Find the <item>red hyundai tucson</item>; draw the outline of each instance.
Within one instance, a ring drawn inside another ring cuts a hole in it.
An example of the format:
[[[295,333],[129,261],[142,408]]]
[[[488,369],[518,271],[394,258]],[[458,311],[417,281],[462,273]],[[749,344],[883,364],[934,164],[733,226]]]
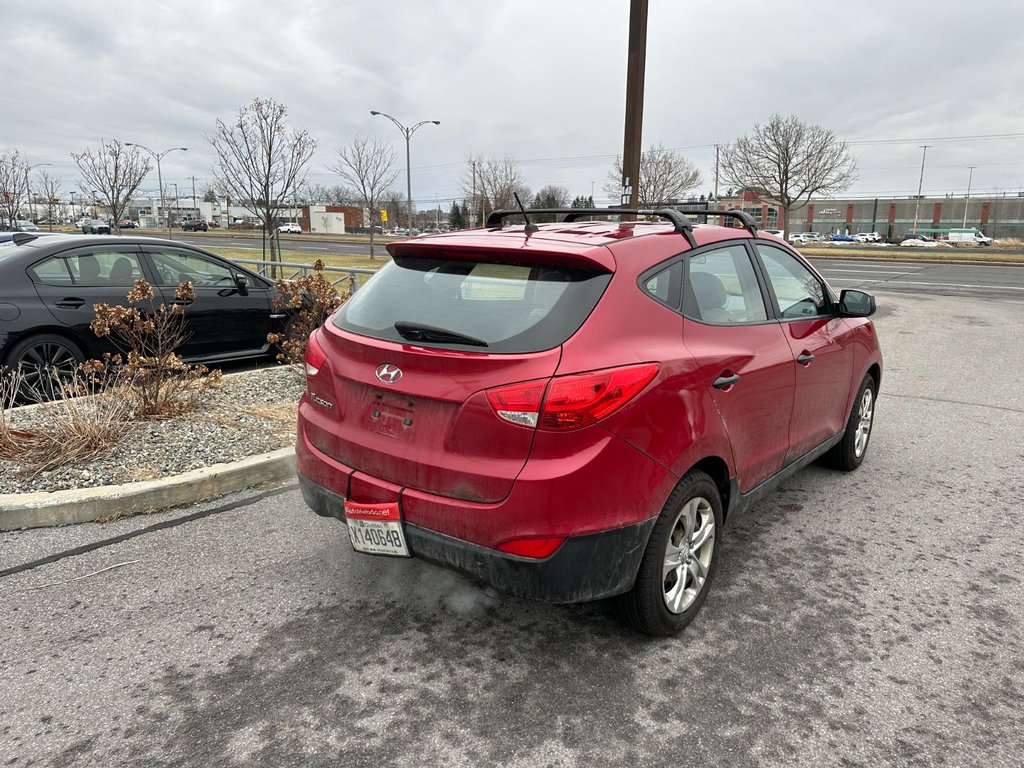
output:
[[[638,630],[655,635],[674,635],[691,621],[707,597],[723,526],[795,471],[819,458],[846,471],[861,465],[868,445],[882,366],[870,294],[846,289],[839,296],[801,256],[741,212],[705,212],[741,226],[696,224],[678,210],[635,211],[647,220],[621,223],[595,219],[624,211],[562,211],[559,223],[502,225],[519,211],[494,212],[486,229],[419,237],[387,246],[393,259],[310,337],[306,355],[307,390],[299,402],[298,473],[304,500],[316,513],[346,522],[353,550],[371,555],[419,558],[460,571],[509,595],[560,603],[615,597],[619,615]]]

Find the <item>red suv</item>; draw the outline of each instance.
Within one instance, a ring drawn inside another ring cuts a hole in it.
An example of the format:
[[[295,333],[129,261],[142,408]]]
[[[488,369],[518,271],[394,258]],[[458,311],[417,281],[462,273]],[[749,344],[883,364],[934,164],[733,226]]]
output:
[[[507,594],[553,602],[575,602],[615,596],[621,618],[642,631],[660,636],[676,633],[690,622],[708,594],[723,526],[795,471],[818,458],[850,471],[864,460],[883,363],[872,322],[874,298],[857,290],[836,294],[813,268],[781,239],[762,233],[743,212],[699,212],[739,220],[740,227],[694,224],[680,210],[653,211],[561,210],[561,223],[502,226],[516,211],[496,211],[482,230],[433,235],[387,245],[393,259],[310,337],[306,357],[307,391],[299,402],[298,471],[304,500],[316,513],[345,521],[356,552],[422,559],[461,571]],[[632,222],[581,221],[625,212],[657,219]]]

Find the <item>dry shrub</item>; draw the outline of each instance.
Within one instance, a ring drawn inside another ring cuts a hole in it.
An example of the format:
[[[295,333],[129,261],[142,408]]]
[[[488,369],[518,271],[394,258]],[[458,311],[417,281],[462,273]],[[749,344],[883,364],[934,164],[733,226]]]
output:
[[[340,294],[334,284],[323,275],[324,263],[319,259],[312,265],[312,272],[292,280],[278,280],[277,285],[277,295],[274,300],[275,309],[286,312],[289,317],[283,333],[272,333],[267,336],[268,342],[278,347],[277,359],[298,369],[304,361],[306,346],[310,334],[327,320],[329,316],[351,296],[354,278],[350,276],[348,289]]]
[[[68,465],[86,464],[101,453],[120,443],[132,428],[133,403],[122,395],[126,384],[123,372],[107,377],[99,386],[86,372],[78,372],[68,379],[55,379],[54,390],[64,398],[35,406],[43,415],[38,421],[43,425],[17,428],[12,425],[10,416],[24,384],[20,373],[14,372],[0,380],[0,459],[15,461],[22,465],[23,471],[30,475]]]
[[[89,326],[97,336],[109,338],[120,351],[118,355],[105,355],[103,360],[89,360],[83,365],[92,375],[101,376],[114,370],[119,371],[127,392],[134,401],[134,414],[140,418],[158,418],[179,415],[198,408],[205,390],[220,383],[220,371],[209,372],[204,366],[189,365],[177,354],[177,350],[188,338],[185,322],[185,310],[181,304],[156,304],[152,287],[144,280],[138,278],[127,295],[129,306],[98,304],[94,306],[95,318]],[[190,281],[177,286],[175,297],[178,301],[194,300],[194,286]]]

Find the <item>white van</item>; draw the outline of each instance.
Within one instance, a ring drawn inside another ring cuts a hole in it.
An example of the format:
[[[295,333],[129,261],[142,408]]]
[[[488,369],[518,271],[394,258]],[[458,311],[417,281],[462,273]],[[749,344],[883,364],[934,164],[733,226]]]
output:
[[[989,246],[994,242],[992,238],[985,235],[973,228],[967,228],[963,229],[951,229],[949,233],[948,240],[951,244],[973,244],[985,246]]]

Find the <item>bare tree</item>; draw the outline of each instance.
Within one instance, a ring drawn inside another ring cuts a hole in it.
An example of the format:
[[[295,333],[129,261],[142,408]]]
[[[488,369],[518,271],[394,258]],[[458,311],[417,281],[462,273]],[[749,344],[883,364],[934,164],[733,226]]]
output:
[[[22,205],[28,201],[29,189],[29,172],[31,167],[23,155],[16,150],[0,155],[0,229],[4,229],[8,226],[14,227],[14,222],[20,217]]]
[[[46,208],[46,217],[50,232],[53,228],[53,220],[58,214],[58,210],[60,206],[61,178],[53,176],[45,170],[39,170],[38,174],[40,185],[42,189],[42,195]]]
[[[390,146],[379,141],[356,137],[351,144],[338,149],[336,159],[329,167],[337,173],[351,186],[358,196],[359,203],[369,214],[370,240],[370,259],[374,260],[374,230],[379,218],[379,209],[382,197],[395,181],[398,172],[395,166],[395,156]]]
[[[101,138],[100,149],[87,149],[80,153],[70,153],[82,176],[79,186],[83,194],[109,210],[115,231],[119,231],[118,222],[124,218],[129,201],[151,169],[149,158],[135,146],[129,146],[116,139],[107,144]]]
[[[728,182],[742,189],[755,190],[765,198],[776,201],[783,210],[783,231],[789,233],[789,213],[806,205],[811,196],[818,194],[832,194],[846,189],[856,178],[856,163],[845,141],[839,141],[831,131],[820,126],[804,123],[795,116],[785,118],[775,113],[764,126],[756,124],[752,132],[724,148],[721,157],[722,174]]]
[[[689,191],[699,186],[702,182],[701,174],[694,164],[677,152],[665,149],[662,144],[652,146],[641,154],[638,202],[639,207],[652,207],[660,205],[681,202]],[[608,175],[608,180],[604,186],[605,192],[614,200],[619,200],[622,193],[622,159],[619,155]]]
[[[280,213],[295,197],[304,183],[307,166],[318,143],[306,131],[289,129],[287,125],[287,107],[271,99],[254,98],[251,103],[240,109],[237,118],[229,124],[217,119],[214,133],[206,138],[217,154],[217,163],[214,169],[217,187],[259,218],[268,234],[273,232]],[[275,238],[270,238],[270,259],[272,263],[280,260]],[[272,267],[272,276],[276,276],[276,268]]]
[[[380,205],[381,209],[387,211],[387,217],[389,222],[393,222],[397,225],[400,220],[401,215],[408,210],[404,194],[397,190],[388,190],[382,196]]]
[[[568,208],[570,200],[570,194],[568,188],[557,185],[546,185],[537,192],[530,203],[530,207],[537,208]],[[552,214],[542,214],[530,219],[536,222],[556,221],[557,217]]]
[[[474,214],[485,217],[488,212],[498,209],[517,207],[514,196],[518,194],[525,206],[533,197],[531,191],[524,181],[517,160],[511,156],[495,157],[472,156],[467,156],[467,170],[460,183],[469,208]]]

